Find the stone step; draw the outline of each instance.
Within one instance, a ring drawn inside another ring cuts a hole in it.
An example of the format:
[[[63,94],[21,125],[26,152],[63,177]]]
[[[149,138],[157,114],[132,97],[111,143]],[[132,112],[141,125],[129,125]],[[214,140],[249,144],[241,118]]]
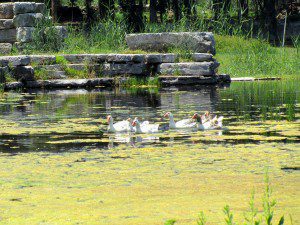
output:
[[[194,62],[198,62],[211,61],[213,60],[213,56],[212,54],[204,53],[196,53],[192,54],[192,57],[191,57]]]
[[[44,3],[26,2],[15,2],[14,7],[13,5],[13,10],[15,15],[21,14],[32,13],[40,13],[44,14],[46,9]]]
[[[28,66],[30,63],[30,57],[28,56],[22,55],[18,55],[20,56],[0,56],[0,67],[10,66],[14,67],[15,66]]]
[[[56,64],[56,59],[55,55],[29,55],[30,61],[31,64],[34,65],[49,65]]]
[[[198,76],[177,76],[179,77],[171,76],[159,76],[159,80],[163,86],[182,85],[196,85],[211,84],[215,84],[217,83],[217,79],[214,75],[214,77]]]
[[[147,74],[146,64],[142,63],[136,64],[112,64],[106,63],[103,65],[103,69],[102,74],[106,76],[125,75],[142,75]]]
[[[44,18],[44,15],[41,13],[26,13],[24,14],[19,14],[15,16],[14,15],[13,22],[15,26],[16,27],[33,27],[40,21]]]
[[[216,61],[214,62],[199,62],[179,63],[163,63],[158,66],[158,73],[165,75],[185,76],[189,75],[208,76],[213,76],[216,74],[216,70],[219,65]]]
[[[148,33],[130,34],[126,35],[126,41],[129,48],[133,50],[142,49],[140,50],[151,51],[166,52],[171,48],[175,47],[187,50],[187,51],[203,53],[208,53],[215,54],[215,42],[213,34],[210,32],[179,32],[177,33]]]
[[[113,78],[96,78],[92,79],[68,79],[52,80],[48,80],[30,81],[26,83],[26,87],[29,88],[81,88],[90,87],[105,86],[109,87],[114,86],[114,82],[115,82]]]
[[[67,54],[61,55],[71,64],[79,64],[87,62],[96,63],[103,63],[105,62],[125,64],[128,63],[140,63],[144,62],[149,64],[168,63],[172,63],[176,62],[178,58],[177,54],[168,53],[166,54]]]

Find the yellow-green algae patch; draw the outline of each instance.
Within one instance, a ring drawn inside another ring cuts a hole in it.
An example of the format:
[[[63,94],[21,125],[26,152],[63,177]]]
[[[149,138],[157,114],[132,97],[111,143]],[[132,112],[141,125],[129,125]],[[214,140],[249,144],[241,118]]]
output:
[[[120,144],[117,148],[111,149],[94,148],[90,151],[68,152],[58,154],[43,152],[22,153],[15,155],[0,153],[0,224],[157,224],[161,224],[168,219],[175,218],[178,224],[195,224],[198,212],[204,211],[210,224],[219,224],[224,222],[222,208],[228,203],[234,213],[234,218],[240,225],[252,190],[255,189],[257,206],[262,210],[261,202],[264,185],[264,170],[268,167],[275,199],[278,203],[275,212],[275,222],[282,215],[292,215],[294,224],[300,224],[300,205],[299,196],[300,178],[298,170],[284,170],[284,168],[300,167],[300,143],[286,143],[282,140],[295,140],[299,134],[294,130],[299,130],[299,122],[273,121],[267,122],[248,122],[244,124],[239,123],[229,126],[223,131],[188,131],[170,132],[147,135],[133,135],[133,137],[151,138],[167,138],[159,143],[166,145],[162,147],[153,145],[143,148],[130,147],[126,144]],[[105,128],[103,119],[95,121],[91,118],[78,118],[62,120],[37,126],[23,126],[21,122],[5,121],[0,119],[1,129],[0,134],[29,134],[34,135],[55,133],[47,142],[52,145],[59,144],[109,142],[111,138],[118,138],[112,134],[97,138],[98,122]],[[61,133],[91,132],[95,136],[84,138],[67,138],[60,140]],[[248,140],[257,141],[255,145]],[[181,139],[169,141],[176,137]],[[249,142],[237,142],[240,140]]]
[[[123,145],[111,150],[97,150],[56,154],[38,152],[14,155],[0,154],[1,169],[0,174],[0,206],[1,224],[37,224],[42,223],[57,224],[162,224],[165,220],[172,218],[176,219],[178,224],[195,224],[198,211],[203,210],[209,219],[209,224],[219,224],[223,222],[223,216],[222,209],[225,204],[229,204],[234,212],[235,221],[241,221],[252,189],[256,190],[256,199],[257,203],[261,202],[264,185],[264,168],[268,166],[275,197],[278,203],[275,213],[275,221],[283,214],[291,214],[295,225],[300,222],[299,189],[300,184],[298,172],[286,172],[280,169],[283,165],[289,165],[292,160],[299,159],[299,145],[278,143],[266,143],[258,145],[250,144],[228,145],[224,146],[212,144],[176,145],[160,148],[156,147],[144,148],[129,148]]]

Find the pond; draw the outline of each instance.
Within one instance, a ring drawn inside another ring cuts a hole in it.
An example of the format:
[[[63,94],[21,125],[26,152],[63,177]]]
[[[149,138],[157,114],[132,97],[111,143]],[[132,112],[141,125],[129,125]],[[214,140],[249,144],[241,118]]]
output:
[[[263,192],[265,171],[268,167],[279,213],[275,215],[276,220],[282,214],[291,215],[295,224],[300,221],[300,210],[295,198],[299,195],[300,178],[299,173],[300,128],[299,113],[300,107],[299,79],[290,81],[281,81],[234,83],[224,86],[175,87],[154,89],[129,89],[55,90],[47,91],[29,90],[25,93],[19,92],[10,92],[0,95],[0,161],[2,169],[0,176],[1,191],[0,200],[0,223],[13,224],[20,222],[35,223],[55,223],[72,224],[76,223],[125,224],[162,224],[169,219],[175,219],[178,224],[195,224],[199,211],[204,210],[210,223],[215,224],[223,221],[222,208],[228,203],[236,213],[236,217],[241,221],[252,190],[256,190],[258,206]],[[188,130],[172,131],[168,130],[154,134],[109,134],[105,133],[107,127],[106,116],[111,114],[116,121],[137,117],[165,126],[168,122],[162,115],[168,111],[172,112],[176,120],[190,117],[196,112],[210,111],[217,115],[224,116],[224,130],[200,131]]]

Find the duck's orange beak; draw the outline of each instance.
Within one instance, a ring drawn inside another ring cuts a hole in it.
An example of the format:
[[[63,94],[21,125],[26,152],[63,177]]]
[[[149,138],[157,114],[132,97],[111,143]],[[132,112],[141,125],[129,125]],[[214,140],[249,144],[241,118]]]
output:
[[[134,122],[136,121],[132,122],[132,126],[136,126],[136,122]]]
[[[109,123],[111,116],[107,116],[107,122]]]
[[[165,117],[169,117],[169,113],[165,113],[164,116]]]

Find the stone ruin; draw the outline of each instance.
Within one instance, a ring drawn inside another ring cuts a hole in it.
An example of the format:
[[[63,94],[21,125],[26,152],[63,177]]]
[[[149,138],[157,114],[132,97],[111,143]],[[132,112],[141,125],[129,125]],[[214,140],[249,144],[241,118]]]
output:
[[[13,2],[11,3],[0,3],[0,55],[10,54],[13,45],[19,46],[25,43],[32,41],[33,36],[33,32],[37,23],[45,18],[52,19],[46,16],[46,8],[44,3],[26,2]],[[66,35],[66,29],[60,25],[56,27],[58,34],[65,38]]]

